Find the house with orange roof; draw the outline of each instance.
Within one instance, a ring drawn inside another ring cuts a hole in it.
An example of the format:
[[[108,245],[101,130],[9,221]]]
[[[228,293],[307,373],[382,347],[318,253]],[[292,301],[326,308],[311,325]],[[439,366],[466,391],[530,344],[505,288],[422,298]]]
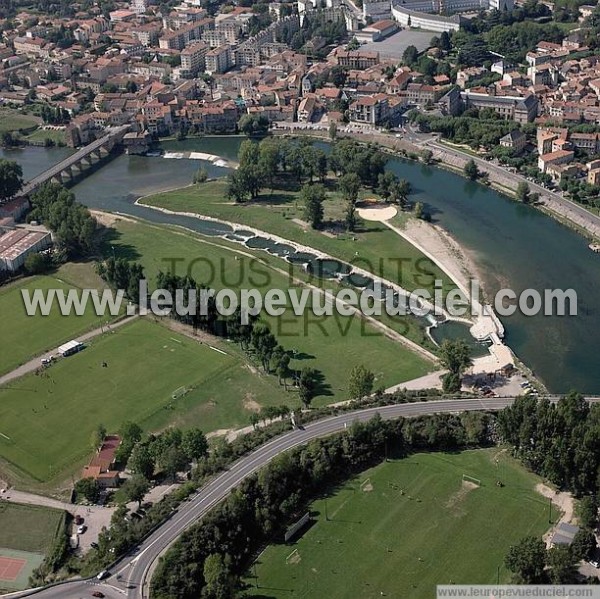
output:
[[[121,438],[117,435],[107,435],[104,439],[102,445],[87,466],[82,469],[82,478],[93,478],[99,485],[102,489],[118,487],[120,478],[119,476],[120,472],[115,467],[116,452],[121,443]]]

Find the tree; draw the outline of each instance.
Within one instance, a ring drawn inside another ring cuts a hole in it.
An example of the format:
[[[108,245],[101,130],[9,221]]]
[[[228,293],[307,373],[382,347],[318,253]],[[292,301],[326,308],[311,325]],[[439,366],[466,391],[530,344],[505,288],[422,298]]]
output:
[[[419,219],[422,219],[424,215],[424,207],[422,202],[416,202],[414,206],[414,216]]]
[[[23,174],[21,166],[17,162],[4,159],[0,159],[0,203],[8,200],[15,196],[21,189],[23,185]]]
[[[516,199],[526,204],[530,202],[531,198],[530,197],[530,187],[526,182],[522,181],[518,185],[516,191]]]
[[[44,255],[39,253],[33,253],[28,255],[25,259],[24,266],[27,273],[32,275],[37,274],[41,274],[47,271],[50,265],[48,258]]]
[[[93,478],[90,477],[88,478],[81,479],[75,483],[74,489],[77,496],[81,496],[85,498],[88,502],[93,503],[97,502],[99,498],[100,494],[100,489],[97,481]]]
[[[89,254],[94,246],[94,237],[98,223],[91,215],[88,208],[77,202],[73,193],[56,183],[48,182],[39,188],[31,197],[32,210],[28,218],[41,221],[54,232],[59,248],[63,250],[68,257],[72,257]]]
[[[203,599],[230,599],[234,598],[236,583],[235,579],[231,574],[224,559],[220,554],[212,553],[205,558],[203,572],[205,584],[202,593]]]
[[[318,371],[309,367],[304,367],[301,372],[298,383],[300,401],[308,408],[317,391],[319,378]]]
[[[137,443],[132,451],[127,464],[129,469],[134,473],[139,474],[147,479],[151,479],[154,473],[155,463],[154,458],[147,444],[143,443]]]
[[[598,505],[596,497],[591,495],[587,495],[579,500],[577,512],[579,521],[581,527],[587,529],[591,529],[595,528],[598,522]]]
[[[389,171],[379,174],[376,191],[385,201],[390,198],[393,189],[397,186],[398,182],[398,177],[393,173]]]
[[[346,48],[347,51],[354,51],[359,49],[360,48],[360,44],[357,39],[356,37],[353,37],[347,45]]]
[[[348,201],[345,212],[345,221],[346,229],[351,232],[356,230],[357,222],[356,204],[352,201]]]
[[[172,480],[175,480],[179,472],[184,470],[188,464],[186,456],[180,448],[174,445],[169,447],[159,459],[159,463],[165,475]]]
[[[392,196],[398,198],[399,202],[403,207],[407,205],[408,201],[408,197],[412,191],[412,187],[409,181],[405,179],[400,179],[393,187],[391,191]]]
[[[11,131],[6,131],[2,133],[2,146],[9,148],[15,146],[17,142]]]
[[[421,157],[424,163],[426,164],[430,164],[433,158],[433,153],[432,151],[428,149],[424,149],[421,153]]]
[[[374,382],[374,373],[366,368],[362,365],[358,365],[351,370],[349,378],[349,395],[351,399],[358,400],[371,394]]]
[[[181,448],[183,452],[189,461],[198,460],[207,455],[208,453],[208,443],[203,431],[197,428],[193,428],[184,432],[182,437]]]
[[[505,565],[514,575],[514,581],[518,584],[536,584],[544,581],[544,570],[546,563],[546,550],[545,545],[541,539],[530,536],[524,538],[515,545],[511,546],[505,558]]]
[[[138,501],[138,510],[141,506],[141,503],[150,488],[150,483],[142,474],[135,474],[124,483],[123,488],[124,494],[128,501]]]
[[[478,168],[476,164],[472,158],[466,164],[464,168],[464,172],[467,177],[471,180],[475,180],[479,177],[480,173]]]
[[[359,176],[355,173],[347,173],[338,178],[338,186],[344,200],[352,202],[357,202],[358,196],[361,186],[361,182]]]
[[[419,53],[417,49],[414,45],[409,45],[404,51],[402,61],[403,59],[403,63],[410,66],[416,63],[418,59]]]
[[[276,368],[275,369],[280,383],[280,385],[282,381],[286,390],[287,390],[287,378],[290,374],[290,370],[289,366],[291,359],[288,353],[284,352],[279,358],[276,364]]]
[[[259,136],[267,133],[269,126],[269,119],[263,115],[252,115],[246,114],[241,117],[238,123],[238,129],[247,136]]]
[[[93,450],[95,451],[100,448],[106,436],[107,432],[106,428],[103,424],[99,424],[96,428],[92,433],[90,442]]]
[[[569,545],[558,545],[547,551],[547,564],[549,568],[549,575],[551,584],[567,584],[576,583],[577,575],[576,559]]]
[[[320,184],[303,185],[300,195],[301,200],[304,206],[304,217],[306,221],[308,221],[313,229],[317,229],[321,227],[323,220],[324,211],[323,206],[323,202],[326,196],[325,188]]]
[[[589,529],[582,529],[584,528],[578,530],[578,531],[575,535],[571,548],[573,555],[577,560],[590,560],[594,555],[597,547],[596,538],[593,532]]]
[[[472,360],[470,356],[470,351],[465,341],[461,339],[453,340],[445,339],[440,346],[440,361],[443,367],[448,369],[449,373],[444,378],[444,391],[452,393],[460,390],[461,377],[465,369],[472,364]]]
[[[201,167],[195,172],[193,179],[193,183],[196,184],[200,184],[206,182],[208,179],[208,172],[205,168]]]
[[[443,31],[440,36],[439,41],[439,48],[445,52],[449,52],[451,49],[451,43],[449,34],[445,31]]]
[[[328,132],[330,140],[334,141],[336,139],[337,135],[337,123],[333,120],[329,123]]]
[[[276,140],[266,139],[259,144],[259,151],[258,166],[262,175],[269,183],[272,188],[273,185],[273,181],[278,171],[280,159],[279,145]]]

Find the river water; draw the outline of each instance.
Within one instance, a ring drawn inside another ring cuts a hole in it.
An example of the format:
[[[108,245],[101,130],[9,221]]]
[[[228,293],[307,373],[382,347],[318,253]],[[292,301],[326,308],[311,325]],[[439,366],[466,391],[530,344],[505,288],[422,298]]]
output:
[[[575,289],[578,296],[578,316],[542,316],[526,317],[519,313],[502,319],[506,329],[507,341],[516,353],[553,392],[564,392],[574,388],[588,393],[600,393],[600,310],[600,256],[590,251],[582,237],[531,207],[521,205],[492,190],[440,169],[394,159],[388,163],[388,169],[409,180],[414,190],[411,199],[424,202],[438,222],[471,254],[480,271],[485,289],[490,294],[508,286],[518,293],[525,289]],[[121,155],[74,187],[78,199],[90,207],[127,213],[152,221],[181,225],[211,234],[223,234],[231,230],[225,225],[208,225],[196,219],[163,214],[134,204],[135,199],[145,194],[189,184],[201,163],[212,176],[224,176],[228,170],[194,160]],[[26,148],[22,150],[2,151],[0,155],[21,162],[26,180],[67,156],[71,149]],[[232,136],[163,143],[166,152],[201,151],[235,160],[240,139]]]

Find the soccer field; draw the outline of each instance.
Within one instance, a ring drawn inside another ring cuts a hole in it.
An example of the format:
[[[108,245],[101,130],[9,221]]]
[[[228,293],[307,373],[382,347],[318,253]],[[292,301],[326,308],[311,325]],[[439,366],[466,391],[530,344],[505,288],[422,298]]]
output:
[[[435,584],[487,583],[506,582],[510,577],[502,562],[510,545],[527,535],[541,535],[550,527],[548,502],[533,489],[538,479],[498,449],[468,451],[457,454],[431,453],[385,463],[355,478],[326,500],[318,500],[310,508],[317,521],[295,544],[270,545],[258,558],[256,566],[259,587],[247,592],[247,597],[285,597],[349,599],[374,599],[382,596],[427,599],[435,597]],[[463,484],[463,474],[480,479],[481,486]],[[249,585],[255,586],[254,568],[247,580]],[[504,483],[503,487],[495,486],[498,479]]]
[[[93,306],[89,305],[84,315],[80,316],[75,315],[61,316],[56,304],[47,317],[38,316],[31,317],[26,314],[21,291],[26,290],[32,292],[36,289],[47,290],[52,288],[66,290],[74,288],[61,280],[49,276],[29,277],[23,282],[0,289],[0,315],[10,315],[10,319],[5,317],[0,322],[0,374],[6,373],[39,354],[57,347],[62,343],[68,341],[79,334],[93,328],[99,327],[107,318],[101,320],[93,312]]]
[[[209,432],[226,425],[247,424],[249,412],[244,404],[251,399],[276,404],[284,403],[282,386],[280,392],[276,377],[260,377],[251,373],[233,350],[226,355],[150,321],[140,319],[95,339],[80,353],[58,361],[41,375],[28,375],[0,389],[0,455],[8,472],[22,479],[44,482],[77,470],[91,453],[90,437],[100,422],[111,432],[116,432],[124,421],[133,420],[149,431],[158,430],[170,424],[198,426]],[[176,401],[172,399],[173,391],[185,386],[190,391]]]
[[[312,405],[318,406],[347,399],[348,377],[352,367],[362,364],[373,371],[376,378],[375,387],[388,387],[423,375],[433,368],[433,364],[403,345],[390,339],[360,318],[343,316],[315,317],[309,309],[301,316],[296,316],[290,309],[281,317],[262,316],[269,323],[279,343],[287,350],[297,350],[298,359],[292,360],[290,367],[299,370],[307,366],[320,370],[325,378],[325,385]],[[134,251],[143,265],[152,287],[158,270],[168,271],[170,260],[178,258],[176,274],[181,275],[189,274],[197,280],[215,288],[256,288],[264,292],[269,289],[288,289],[291,283],[286,277],[256,260],[240,260],[238,255],[226,247],[216,247],[214,238],[204,243],[202,238],[162,227],[128,221],[120,221],[115,224],[117,236],[112,243],[117,256]],[[285,267],[284,262],[273,260],[280,267]]]

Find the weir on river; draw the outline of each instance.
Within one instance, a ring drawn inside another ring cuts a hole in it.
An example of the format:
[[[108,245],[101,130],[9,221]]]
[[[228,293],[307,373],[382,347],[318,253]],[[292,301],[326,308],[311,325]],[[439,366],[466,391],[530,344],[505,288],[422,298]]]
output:
[[[543,381],[552,392],[564,392],[574,388],[587,393],[600,393],[600,372],[595,359],[600,352],[600,260],[588,247],[588,242],[579,235],[530,206],[519,204],[488,188],[441,169],[391,158],[388,169],[411,182],[413,189],[411,200],[423,202],[432,214],[434,220],[447,230],[470,254],[479,268],[484,287],[489,295],[506,286],[518,293],[525,289],[575,289],[578,296],[578,316],[525,316],[517,312],[514,316],[502,318],[508,343],[515,352]],[[196,160],[170,160],[162,158],[121,155],[72,188],[78,199],[92,208],[125,213],[157,223],[161,222],[185,226],[203,234],[224,235],[232,232],[230,227],[204,222],[197,219],[168,215],[133,204],[142,195],[190,184],[199,164],[205,166],[211,177],[226,176],[229,170]],[[204,138],[162,144],[166,151],[207,152],[235,162],[241,138],[224,137],[220,138]],[[69,149],[29,148],[1,152],[3,156],[21,162],[27,179],[68,155]],[[451,324],[431,330],[434,338],[439,339],[440,331],[461,335],[462,331]]]

